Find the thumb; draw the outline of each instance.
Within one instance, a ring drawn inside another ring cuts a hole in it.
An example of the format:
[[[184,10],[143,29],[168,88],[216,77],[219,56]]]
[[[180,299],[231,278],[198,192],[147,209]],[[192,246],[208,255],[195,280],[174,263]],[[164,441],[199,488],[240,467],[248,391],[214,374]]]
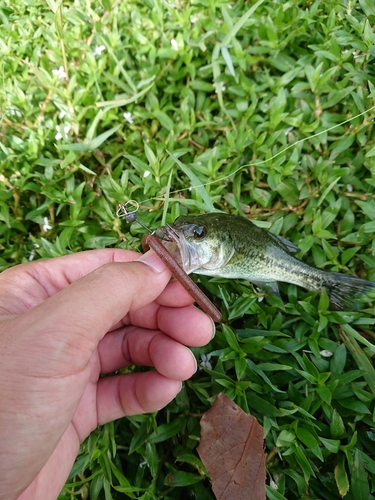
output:
[[[29,346],[31,341],[34,353],[37,346],[46,354],[46,350],[50,351],[47,357],[55,361],[80,360],[85,365],[103,336],[125,317],[128,312],[138,309],[155,300],[164,289],[170,280],[171,274],[164,264],[151,249],[134,262],[114,262],[103,265],[65,288],[24,314],[22,318],[25,323],[18,332],[23,332],[22,336]]]

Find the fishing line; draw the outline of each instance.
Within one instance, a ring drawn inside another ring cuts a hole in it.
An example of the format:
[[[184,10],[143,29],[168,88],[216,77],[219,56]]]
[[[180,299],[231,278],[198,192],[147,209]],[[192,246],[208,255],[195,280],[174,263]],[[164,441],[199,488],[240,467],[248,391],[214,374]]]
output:
[[[364,115],[369,113],[375,109],[375,105],[370,108],[346,120],[321,131],[299,140],[289,145],[267,159],[255,162],[251,162],[247,164],[241,166],[229,174],[218,179],[201,184],[169,192],[168,197],[172,194],[178,193],[218,183],[231,177],[235,175],[240,171],[248,167],[252,166],[256,166],[263,165],[272,160],[278,157],[293,147],[304,142],[312,139],[328,132],[346,124]],[[163,198],[154,197],[149,199],[143,200],[142,204],[148,201],[159,200]]]

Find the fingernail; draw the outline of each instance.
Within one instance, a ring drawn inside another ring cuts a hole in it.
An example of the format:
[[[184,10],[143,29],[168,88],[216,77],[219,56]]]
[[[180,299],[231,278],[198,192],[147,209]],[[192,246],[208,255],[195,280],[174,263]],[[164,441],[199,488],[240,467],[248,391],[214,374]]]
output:
[[[195,373],[196,373],[198,369],[198,366],[196,358],[192,351],[189,348],[189,351],[191,354],[194,360],[195,366],[194,374]]]
[[[212,335],[210,340],[211,340],[215,337],[216,331],[216,327],[215,323],[211,317],[208,318],[211,320],[212,326]]]
[[[159,273],[163,272],[166,268],[165,264],[162,261],[155,253],[153,250],[148,250],[148,251],[136,260],[136,261],[141,262],[147,265],[152,268],[155,272]]]

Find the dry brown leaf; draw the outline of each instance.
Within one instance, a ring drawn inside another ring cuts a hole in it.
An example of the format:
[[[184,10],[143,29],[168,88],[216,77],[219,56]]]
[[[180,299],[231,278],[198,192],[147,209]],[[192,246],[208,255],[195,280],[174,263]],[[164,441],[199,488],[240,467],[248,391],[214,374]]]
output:
[[[224,393],[220,393],[211,409],[204,414],[201,420],[201,440],[197,451],[211,478],[213,492],[218,500],[266,500],[265,486],[266,476],[265,457],[263,445],[264,438],[263,428],[252,415],[246,413],[228,397]]]

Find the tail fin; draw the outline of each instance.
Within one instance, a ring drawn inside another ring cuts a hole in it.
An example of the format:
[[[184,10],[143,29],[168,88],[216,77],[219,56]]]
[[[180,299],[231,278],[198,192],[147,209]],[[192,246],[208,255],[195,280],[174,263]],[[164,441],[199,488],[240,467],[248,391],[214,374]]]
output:
[[[326,290],[333,308],[337,310],[355,311],[360,309],[360,304],[366,300],[366,295],[373,290],[372,299],[368,297],[367,301],[374,300],[375,298],[375,283],[370,281],[355,277],[356,276],[347,275],[335,272],[328,272],[324,280],[324,289]]]

